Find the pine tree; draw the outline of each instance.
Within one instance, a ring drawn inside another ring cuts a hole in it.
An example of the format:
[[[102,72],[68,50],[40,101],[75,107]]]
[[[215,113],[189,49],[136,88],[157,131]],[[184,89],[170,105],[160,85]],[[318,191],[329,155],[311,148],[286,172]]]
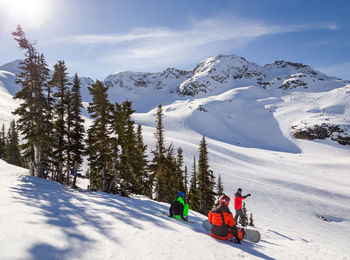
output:
[[[153,174],[152,179],[153,177],[155,181],[155,185],[156,201],[162,201],[167,202],[167,198],[168,196],[169,190],[166,189],[167,183],[168,182],[167,177],[168,173],[166,168],[168,167],[167,162],[165,155],[164,135],[163,118],[162,120],[163,114],[162,105],[159,105],[157,112],[157,125],[156,132],[154,135],[156,139],[156,145],[155,150],[152,151],[153,157],[152,164],[151,162],[150,168]]]
[[[245,202],[243,202],[242,206],[242,210],[246,221],[245,222],[244,224],[241,217],[240,219],[239,222],[240,225],[241,223],[241,226],[247,226],[247,223],[246,223],[248,219],[246,205],[245,207]]]
[[[187,164],[184,169],[184,185],[183,183],[184,187],[184,192],[186,198],[188,194],[188,192],[189,191],[188,188],[189,188],[188,185],[188,171]]]
[[[74,168],[74,178],[72,183],[72,187],[75,188],[76,186],[76,182],[78,170],[82,163],[84,150],[84,146],[83,142],[84,136],[84,120],[81,114],[81,109],[83,108],[82,99],[80,91],[81,88],[79,79],[77,73],[74,76],[72,89],[71,90],[71,125],[70,129],[71,141],[69,148],[71,152],[72,160],[72,164]]]
[[[182,170],[183,164],[183,150],[180,146],[177,150],[176,165],[175,179],[175,183],[177,191],[181,191],[185,193],[186,193],[185,182],[184,175],[184,171]]]
[[[110,131],[112,104],[108,101],[108,97],[107,93],[108,87],[104,86],[102,82],[98,80],[88,88],[92,97],[92,101],[89,105],[88,110],[92,119],[94,120],[91,126],[88,130],[87,147],[87,152],[89,164],[89,173],[90,189],[97,190],[106,191],[109,187],[108,179],[113,179],[114,177],[113,173],[111,173],[112,165],[114,165],[111,156],[112,141],[110,137]]]
[[[2,127],[2,129],[0,133],[0,159],[4,160],[5,158],[5,146],[6,142],[5,141],[6,137],[5,132],[5,126],[3,122]]]
[[[221,176],[219,175],[217,183],[217,189],[216,187],[217,191],[217,195],[220,196],[224,194],[224,190],[223,185],[221,178]]]
[[[53,178],[53,149],[52,145],[53,141],[53,131],[54,127],[53,122],[53,108],[55,100],[52,96],[52,88],[50,84],[45,80],[43,83],[43,90],[46,94],[46,101],[43,108],[42,129],[43,140],[42,138],[42,167],[43,177],[46,179],[50,172]],[[40,70],[44,78],[48,80],[50,76],[49,75],[50,71],[46,62],[43,54],[40,54],[39,60]]]
[[[46,99],[43,90],[43,86],[48,80],[43,56],[38,53],[31,42],[26,38],[25,34],[20,26],[17,26],[16,31],[12,33],[20,48],[25,50],[25,58],[21,65],[22,72],[18,76],[17,83],[21,84],[22,88],[20,91],[15,94],[14,98],[22,101],[20,105],[13,113],[19,117],[18,124],[18,128],[21,132],[23,136],[24,142],[22,146],[26,152],[27,160],[29,162],[30,174],[39,177],[44,177],[42,163],[42,150],[45,144],[44,145],[45,136],[43,131],[45,122],[43,121],[46,104]]]
[[[64,173],[63,169],[66,159],[67,143],[68,145],[67,138],[68,132],[66,120],[67,116],[67,101],[69,81],[67,77],[68,75],[66,66],[64,61],[60,60],[54,65],[54,72],[50,84],[57,89],[53,95],[57,101],[54,106],[55,117],[54,126],[54,154],[57,170],[56,181],[63,183]]]
[[[16,124],[15,120],[12,120],[9,127],[7,136],[6,153],[6,161],[11,164],[19,166],[22,166],[22,162],[21,157],[19,146],[19,141],[18,132],[16,128]]]
[[[249,224],[247,225],[251,226],[255,226],[254,223],[253,216],[251,212],[249,219]]]
[[[192,170],[192,175],[191,179],[190,184],[188,195],[188,200],[190,208],[195,211],[199,211],[199,195],[198,182],[197,175],[196,162],[196,158],[194,157],[193,165]]]
[[[215,182],[215,178],[213,174],[209,169],[208,160],[208,155],[206,141],[204,135],[200,144],[199,152],[198,167],[199,193],[200,191],[200,207],[199,212],[206,215],[211,209],[215,204],[215,194],[214,190]]]
[[[136,139],[137,144],[136,147],[135,170],[135,174],[137,177],[140,184],[141,189],[137,192],[140,194],[142,194],[152,198],[152,190],[153,184],[150,179],[150,177],[147,171],[148,166],[148,162],[146,153],[147,149],[147,145],[144,145],[142,133],[142,127],[140,124],[137,126]]]

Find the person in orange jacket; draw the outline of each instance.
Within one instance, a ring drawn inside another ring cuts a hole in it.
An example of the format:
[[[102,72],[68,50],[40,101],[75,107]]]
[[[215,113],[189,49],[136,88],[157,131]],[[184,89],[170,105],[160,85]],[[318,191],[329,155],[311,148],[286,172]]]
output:
[[[240,240],[243,238],[239,238],[235,220],[234,221],[233,215],[229,209],[228,204],[229,206],[230,199],[227,195],[222,195],[219,199],[219,206],[214,208],[209,212],[208,217],[209,222],[212,226],[210,232],[211,236],[218,239],[223,240],[227,240],[234,239],[233,242],[240,244]]]
[[[246,221],[242,208],[242,201],[248,197],[252,195],[250,194],[248,194],[244,196],[242,196],[242,189],[240,188],[239,187],[237,191],[234,195],[234,206],[236,213],[235,218],[234,218],[236,223],[239,216],[240,217],[242,221],[242,226],[246,226]]]

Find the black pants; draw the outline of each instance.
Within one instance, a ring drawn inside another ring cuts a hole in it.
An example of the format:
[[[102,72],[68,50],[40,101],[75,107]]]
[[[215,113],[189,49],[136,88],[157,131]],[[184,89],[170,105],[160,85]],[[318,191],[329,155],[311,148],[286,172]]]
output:
[[[243,212],[242,209],[236,209],[235,221],[237,225],[238,216],[239,217],[240,217],[242,222],[242,226],[246,226],[246,220]]]

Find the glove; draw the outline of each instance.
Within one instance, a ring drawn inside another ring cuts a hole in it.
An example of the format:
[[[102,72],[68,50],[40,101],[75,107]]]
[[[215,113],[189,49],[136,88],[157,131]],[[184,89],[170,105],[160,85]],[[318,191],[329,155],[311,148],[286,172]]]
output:
[[[247,197],[251,196],[250,192],[248,195],[247,193]]]

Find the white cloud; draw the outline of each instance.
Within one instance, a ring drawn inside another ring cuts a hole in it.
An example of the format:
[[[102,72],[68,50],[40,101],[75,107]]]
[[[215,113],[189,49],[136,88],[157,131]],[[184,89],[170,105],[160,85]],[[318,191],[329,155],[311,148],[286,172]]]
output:
[[[171,64],[175,66],[179,63],[187,63],[222,52],[228,49],[235,49],[262,36],[290,32],[320,29],[337,30],[336,24],[326,24],[295,26],[287,26],[271,25],[248,19],[234,19],[212,18],[214,19],[192,20],[186,28],[177,30],[164,27],[142,28],[137,28],[125,34],[112,34],[80,35],[67,37],[54,40],[60,43],[80,44],[84,45],[99,46],[103,45],[108,51],[99,58],[99,61],[113,65],[118,69],[137,69],[141,70],[167,66]]]

